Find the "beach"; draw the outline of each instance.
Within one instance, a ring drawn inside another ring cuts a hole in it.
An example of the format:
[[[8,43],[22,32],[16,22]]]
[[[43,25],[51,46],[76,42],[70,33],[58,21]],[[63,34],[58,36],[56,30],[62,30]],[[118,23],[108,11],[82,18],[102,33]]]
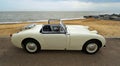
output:
[[[67,20],[63,20],[63,22],[67,25],[80,25],[89,26],[90,28],[88,29],[93,30],[97,30],[99,34],[103,35],[105,37],[118,37],[119,39],[120,35],[120,26],[119,28],[120,24],[120,21],[105,20],[96,19],[92,18],[88,18],[90,19],[81,19]],[[4,24],[0,24],[0,34],[1,32],[0,37],[7,37],[11,34],[18,32],[25,26],[29,24],[34,24],[32,23],[39,24],[47,24],[47,22],[23,22],[19,23],[12,23]]]

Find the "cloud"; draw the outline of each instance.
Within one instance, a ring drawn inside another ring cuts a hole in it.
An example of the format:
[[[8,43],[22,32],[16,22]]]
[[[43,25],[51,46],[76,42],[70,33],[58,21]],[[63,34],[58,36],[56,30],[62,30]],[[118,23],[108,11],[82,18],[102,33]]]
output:
[[[111,3],[116,2],[120,2],[120,0],[80,0],[78,1],[88,2],[101,3]]]
[[[58,1],[76,1],[89,2],[100,2],[98,3],[103,2],[105,2],[103,3],[108,2],[120,2],[120,0],[33,0],[36,1],[55,1],[53,2]]]
[[[0,11],[4,10],[3,11],[7,10],[10,11],[12,10],[13,12],[14,10],[17,11],[27,11],[25,10],[30,11],[118,11],[120,10],[119,5],[120,7],[120,2],[115,2],[118,0],[114,0],[114,3],[113,1],[112,3],[113,0],[110,1],[112,2],[108,2],[111,0],[107,1],[109,0],[106,0],[106,2],[103,2],[103,0],[98,0],[100,1],[96,0],[88,0],[90,1],[86,0],[82,1],[84,0],[1,0],[0,3]]]
[[[120,0],[33,0],[36,1],[55,1],[53,2],[60,1],[77,1],[84,2],[88,2],[101,3],[108,3],[113,2],[111,3],[116,2],[120,2]]]

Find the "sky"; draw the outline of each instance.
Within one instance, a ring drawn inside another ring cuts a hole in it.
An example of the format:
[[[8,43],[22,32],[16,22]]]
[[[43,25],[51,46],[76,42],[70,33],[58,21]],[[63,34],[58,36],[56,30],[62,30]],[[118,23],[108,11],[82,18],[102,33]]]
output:
[[[0,11],[108,11],[119,12],[120,10],[120,0],[0,0]]]

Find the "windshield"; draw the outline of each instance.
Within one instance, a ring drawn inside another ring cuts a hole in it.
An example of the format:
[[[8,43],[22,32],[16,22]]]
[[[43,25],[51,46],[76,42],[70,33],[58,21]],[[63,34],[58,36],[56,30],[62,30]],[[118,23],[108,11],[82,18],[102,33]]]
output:
[[[65,30],[63,31],[67,32],[66,25],[61,21],[63,20],[57,19],[49,19],[48,22],[48,24],[57,24],[55,23],[59,24],[60,24],[60,26]]]
[[[60,24],[63,28],[66,32],[66,26],[60,19]]]

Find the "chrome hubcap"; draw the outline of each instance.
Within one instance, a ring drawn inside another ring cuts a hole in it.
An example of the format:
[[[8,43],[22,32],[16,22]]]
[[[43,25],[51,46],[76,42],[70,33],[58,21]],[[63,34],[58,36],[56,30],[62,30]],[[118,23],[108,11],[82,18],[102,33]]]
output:
[[[94,43],[92,43],[86,46],[88,47],[86,48],[89,53],[91,53],[95,52],[98,48],[98,46]]]
[[[37,47],[35,43],[27,43],[26,48],[29,52],[35,52],[37,49]]]

